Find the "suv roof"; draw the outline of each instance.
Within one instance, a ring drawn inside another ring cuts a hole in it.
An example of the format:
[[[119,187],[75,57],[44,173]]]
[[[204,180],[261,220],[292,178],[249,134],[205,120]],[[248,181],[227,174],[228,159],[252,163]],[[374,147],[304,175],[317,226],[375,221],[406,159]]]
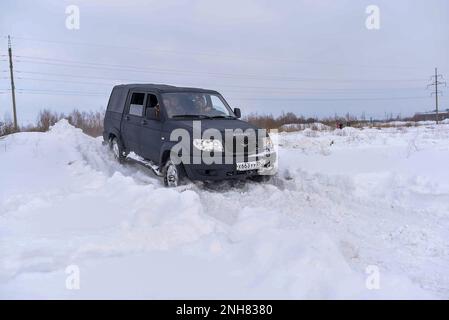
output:
[[[149,90],[154,91],[159,93],[180,92],[202,92],[218,94],[218,92],[213,90],[204,89],[198,88],[184,87],[180,87],[162,84],[123,84],[121,85],[114,86],[126,89]]]

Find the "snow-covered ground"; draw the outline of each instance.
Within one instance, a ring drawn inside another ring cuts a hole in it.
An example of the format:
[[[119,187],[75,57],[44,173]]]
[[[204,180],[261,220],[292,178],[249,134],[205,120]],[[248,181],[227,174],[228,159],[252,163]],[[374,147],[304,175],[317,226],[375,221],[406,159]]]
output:
[[[280,159],[278,176],[269,183],[246,183],[209,185],[191,184],[186,188],[168,189],[147,169],[135,164],[118,165],[99,139],[90,138],[63,120],[46,133],[21,133],[0,138],[0,298],[363,298],[449,298],[449,125],[357,130],[350,128],[328,132],[308,131],[280,134]],[[80,288],[72,291],[66,288],[67,277],[73,276],[73,266],[79,270]],[[372,288],[372,280],[379,270],[379,289]]]

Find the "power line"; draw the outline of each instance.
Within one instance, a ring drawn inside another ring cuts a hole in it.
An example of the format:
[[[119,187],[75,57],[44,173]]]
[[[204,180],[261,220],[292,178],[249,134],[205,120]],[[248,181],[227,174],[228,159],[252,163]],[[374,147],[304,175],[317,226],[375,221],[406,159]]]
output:
[[[111,83],[90,82],[82,81],[72,81],[68,80],[52,79],[41,79],[37,78],[21,77],[17,77],[17,79],[21,80],[40,81],[49,82],[68,83],[80,84],[93,85],[98,85],[111,86]]]
[[[55,73],[41,72],[22,70],[16,70],[16,73],[27,74],[42,75],[49,76],[78,78],[87,79],[104,80],[121,81],[140,82],[144,83],[149,81],[140,79],[141,80],[126,78],[113,78],[90,76],[82,75],[78,75],[63,73]],[[221,84],[215,84],[216,86],[229,87],[253,88],[264,89],[276,88],[279,89],[297,89],[298,87],[291,87],[259,86],[249,86]],[[410,87],[406,88],[397,88],[398,90],[403,89],[418,89],[415,87]],[[308,90],[313,90],[313,88],[302,88]],[[387,89],[389,88],[376,88],[379,90]],[[346,90],[342,89],[334,88],[337,90]],[[333,89],[332,87],[327,89]],[[389,87],[393,90],[394,88]]]
[[[38,75],[57,76],[75,78],[91,79],[102,80],[126,81],[137,82],[143,82],[140,80],[134,80],[119,78],[107,78],[103,77],[87,76],[83,76],[70,74],[52,73],[44,72],[26,71],[20,70],[16,70],[16,73],[18,73],[33,74]]]
[[[428,99],[425,97],[376,97],[354,98],[336,98],[332,99],[324,98],[311,98],[297,97],[285,98],[263,97],[254,98],[244,97],[234,97],[234,99],[243,100],[263,100],[286,101],[377,101],[400,100]],[[39,94],[53,94],[51,93],[59,94],[82,95],[106,95],[110,92],[94,92],[92,91],[88,92],[84,91],[74,91],[42,89],[17,89],[20,93]]]
[[[91,66],[102,66],[110,68],[127,69],[135,69],[140,70],[145,69],[151,71],[191,73],[204,74],[215,75],[244,76],[251,76],[258,77],[258,74],[242,74],[228,73],[206,72],[188,70],[170,69],[154,67],[134,66],[119,64],[112,64],[87,62],[83,61],[75,60],[71,60],[55,58],[46,58],[42,57],[30,56],[16,55],[15,57],[20,59],[24,58],[27,60],[21,60],[24,62],[33,62],[28,60],[38,60],[37,63],[43,63],[47,61],[50,63],[54,64],[54,62],[61,62],[55,65],[62,65],[69,64],[66,66],[71,66],[71,64]],[[424,79],[403,79],[397,80],[389,79],[385,80],[369,79],[352,79],[355,81],[421,81]],[[318,80],[325,80],[334,81],[340,79],[330,78],[332,79],[315,79]],[[310,80],[312,79],[306,78],[303,80]]]
[[[323,91],[328,93],[332,92],[326,92],[333,89],[325,88],[316,89],[312,88],[278,88],[274,89],[273,87],[253,87],[258,88],[263,90],[267,89],[272,89],[269,93],[275,93],[283,94],[292,93],[319,93]],[[50,79],[46,79],[26,78],[26,77],[22,79],[27,79],[39,81],[47,81],[60,82],[75,83],[90,84],[109,85],[111,84],[97,83],[91,83],[87,82],[64,80]],[[18,71],[16,72],[22,73],[26,73],[50,75],[64,76],[75,77],[72,75],[60,74],[46,73],[36,72]],[[240,99],[249,99],[256,100],[271,99],[278,100],[284,98],[249,98],[243,97]],[[244,90],[234,90],[234,92],[240,92],[248,91],[240,86],[230,86],[228,87],[241,88]],[[346,93],[351,93],[352,89],[341,89],[341,94]],[[382,100],[384,99],[389,100],[393,100],[398,98],[374,98],[376,100]],[[355,98],[361,100],[373,100],[373,98]],[[92,77],[78,76],[81,78],[98,78],[100,77]],[[289,89],[292,91],[277,90],[275,89]],[[405,99],[413,99],[417,97],[408,97]],[[406,90],[415,88],[401,88]],[[292,99],[294,100],[299,98],[285,98],[288,99]],[[385,90],[385,88],[380,88],[377,90]],[[226,92],[233,92],[232,90],[226,90]],[[352,98],[343,98],[343,100],[347,100]],[[108,79],[110,78],[99,78],[101,79]],[[399,90],[398,88],[391,90]],[[263,93],[268,93],[267,90]],[[115,81],[119,81],[116,78]],[[403,97],[398,99],[404,99]],[[303,90],[302,92],[299,90]]]
[[[240,97],[238,98],[233,98],[236,100],[263,100],[286,101],[318,101],[316,102],[324,101],[322,102],[330,101],[328,102],[337,101],[380,101],[409,100],[424,99],[428,99],[428,97],[396,97],[374,98],[338,98],[334,99],[320,98],[279,98],[263,97],[251,98],[253,97],[245,98]]]
[[[98,91],[90,91],[64,90],[41,89],[26,89],[18,88],[17,91],[24,92],[40,92],[59,93],[78,94],[102,94],[100,95],[109,94],[110,92],[110,90],[102,92]]]
[[[24,63],[50,65],[61,67],[77,68],[85,68],[95,70],[107,70],[131,72],[136,72],[146,74],[173,74],[187,76],[198,75],[219,76],[223,78],[244,78],[258,80],[264,80],[310,82],[326,82],[349,83],[355,82],[359,83],[394,82],[420,82],[424,79],[351,79],[329,78],[310,78],[288,77],[281,75],[267,75],[232,73],[227,73],[191,70],[166,69],[155,67],[132,66],[92,62],[78,61],[44,57],[17,55],[18,63]],[[222,87],[232,87],[237,88],[233,91],[228,89],[228,92],[237,92],[241,93],[249,89],[262,90],[268,94],[296,94],[307,93],[334,94],[355,93],[359,94],[363,92],[358,89],[319,88],[302,88],[298,87],[292,88],[265,86],[259,87],[255,86],[251,87],[226,85],[222,85]],[[232,97],[233,99],[244,100],[301,101],[380,101],[409,100],[424,99],[424,97],[350,97],[331,98],[293,97],[258,97]],[[18,93],[23,94],[61,95],[84,96],[105,96],[110,92],[80,91],[33,89],[18,89]],[[24,74],[31,74],[47,76],[55,76],[95,80],[116,81],[148,82],[144,81],[119,79],[81,75],[27,71],[18,70],[17,73]],[[18,77],[22,80],[40,81],[97,85],[111,85],[106,83],[68,80],[27,78],[28,77]],[[416,88],[384,88],[379,90],[411,90]],[[364,92],[373,93],[373,89]]]
[[[341,83],[362,82],[422,82],[424,79],[350,79],[328,78],[307,78],[287,77],[279,75],[262,76],[257,74],[238,74],[228,73],[208,72],[204,72],[188,70],[160,69],[156,69],[141,67],[116,67],[88,65],[63,63],[55,63],[43,61],[34,61],[18,60],[18,62],[26,63],[30,63],[76,68],[99,69],[134,72],[146,74],[162,74],[186,76],[198,75],[219,76],[222,78],[239,79],[261,80],[276,81],[307,82],[337,82]]]
[[[415,66],[381,65],[374,65],[370,64],[368,65],[346,64],[330,62],[317,61],[302,59],[277,59],[262,57],[248,56],[244,56],[232,54],[224,54],[221,52],[212,52],[196,51],[180,50],[182,51],[155,48],[147,49],[140,47],[132,47],[98,43],[80,42],[74,42],[62,40],[57,40],[39,39],[27,37],[22,37],[13,37],[14,39],[21,40],[39,42],[68,45],[81,46],[96,47],[120,49],[126,50],[137,51],[141,53],[153,53],[157,52],[167,54],[181,55],[183,56],[187,55],[216,57],[236,59],[261,61],[268,62],[274,62],[289,63],[323,65],[331,66],[346,67],[368,68],[375,69],[383,68],[392,69],[420,69]]]
[[[106,95],[94,94],[74,93],[65,93],[45,92],[18,92],[19,95],[39,95],[58,96],[71,96],[90,97],[103,97]]]
[[[248,86],[226,85],[221,85],[217,84],[214,86],[227,88],[234,88],[230,90],[226,90],[226,92],[258,91],[262,90],[267,93],[298,93],[319,92],[333,94],[348,93],[372,93],[376,91],[416,90],[420,89],[416,87],[398,88],[373,88],[369,90],[365,89],[360,89],[348,88],[344,89],[338,88],[318,88],[288,87],[266,87]],[[55,79],[48,79],[24,77],[20,76],[16,79],[23,80],[50,82],[67,83],[91,85],[111,86],[111,82],[119,82],[116,80],[112,80],[108,83],[84,81],[79,81]],[[88,79],[90,77],[85,77]]]

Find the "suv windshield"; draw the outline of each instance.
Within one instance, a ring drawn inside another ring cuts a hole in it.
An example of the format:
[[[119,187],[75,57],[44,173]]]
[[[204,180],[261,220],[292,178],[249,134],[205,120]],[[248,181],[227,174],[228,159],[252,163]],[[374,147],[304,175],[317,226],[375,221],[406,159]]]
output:
[[[235,115],[227,104],[219,95],[207,93],[189,92],[179,92],[177,93],[166,93],[162,94],[163,104],[169,117],[172,118],[196,118],[194,117],[203,118],[235,118]]]

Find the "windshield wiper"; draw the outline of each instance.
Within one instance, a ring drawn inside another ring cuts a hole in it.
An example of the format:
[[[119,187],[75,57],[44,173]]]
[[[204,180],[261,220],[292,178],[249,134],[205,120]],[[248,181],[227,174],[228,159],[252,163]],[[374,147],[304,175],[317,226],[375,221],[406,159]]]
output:
[[[191,114],[186,114],[184,115],[173,115],[172,118],[197,118],[206,119],[210,119],[211,117],[205,115]]]
[[[234,116],[226,115],[219,115],[215,116],[211,116],[210,118],[215,119],[235,119],[235,117]]]
[[[190,118],[209,119],[235,119],[235,117],[234,116],[226,115],[221,115],[211,116],[199,114],[186,114],[182,115],[173,115],[172,118]]]

